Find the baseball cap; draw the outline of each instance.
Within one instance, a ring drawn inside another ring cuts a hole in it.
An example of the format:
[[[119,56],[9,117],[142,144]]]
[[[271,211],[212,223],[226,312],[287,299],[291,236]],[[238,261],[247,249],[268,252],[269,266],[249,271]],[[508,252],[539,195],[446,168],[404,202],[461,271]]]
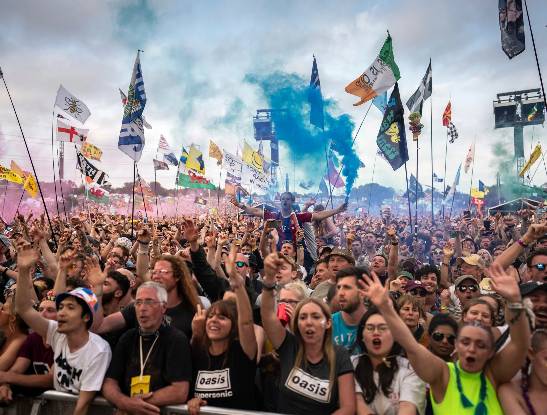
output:
[[[59,308],[60,304],[63,300],[69,296],[79,298],[84,301],[87,305],[91,314],[91,318],[87,325],[87,330],[92,326],[95,313],[98,309],[98,302],[97,298],[93,292],[87,288],[79,287],[68,293],[62,293],[58,295],[55,300],[57,311]]]
[[[257,267],[258,266],[256,256],[253,254],[249,254],[248,256],[249,266],[253,266]]]
[[[424,284],[421,281],[417,280],[412,280],[408,281],[404,288],[407,291],[409,291],[413,289],[420,288],[425,290],[426,289]]]
[[[406,271],[401,271],[397,274],[397,278],[401,276],[403,276],[409,279],[410,280],[414,280],[414,278],[412,274],[410,272]]]
[[[493,294],[497,292],[492,288],[492,283],[490,278],[483,278],[480,283],[479,285],[481,293],[482,294]]]
[[[4,244],[6,248],[8,248],[12,245],[11,244],[9,240],[6,236],[2,235],[0,235],[0,241]]]
[[[464,262],[465,262],[470,265],[474,266],[478,266],[479,268],[484,269],[485,265],[484,261],[480,256],[476,254],[474,254],[467,256],[458,258],[457,260],[457,264],[460,265]]]
[[[329,255],[325,257],[326,261],[328,262],[332,256],[340,256],[346,259],[350,264],[355,265],[355,260],[352,254],[346,249],[344,249],[337,247],[332,250],[332,251]]]
[[[288,256],[280,252],[278,252],[278,258],[286,260],[291,266],[293,271],[297,271],[298,269],[294,260]]]
[[[533,291],[538,290],[542,290],[547,291],[547,284],[543,283],[539,281],[531,281],[529,282],[521,285],[520,288],[520,292],[523,297],[532,293]]]
[[[479,284],[477,280],[473,276],[469,275],[462,275],[456,279],[454,284],[456,287],[460,285],[464,280],[470,279],[474,281],[477,285]]]

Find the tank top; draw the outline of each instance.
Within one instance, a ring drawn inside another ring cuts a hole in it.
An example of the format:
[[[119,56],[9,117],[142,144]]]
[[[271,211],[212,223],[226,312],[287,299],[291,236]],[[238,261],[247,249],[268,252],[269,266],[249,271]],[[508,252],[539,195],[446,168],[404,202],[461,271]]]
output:
[[[454,363],[449,362],[448,365],[450,371],[449,376],[449,381],[444,399],[441,404],[436,403],[430,390],[431,403],[433,408],[434,415],[474,415],[476,406],[480,401],[479,397],[481,380],[480,379],[481,372],[477,373],[470,373],[463,371],[457,361],[463,392],[465,395],[474,406],[468,408],[464,408],[461,403],[460,394],[457,387]],[[504,415],[499,403],[496,392],[487,376],[486,378],[487,394],[484,402],[488,411],[488,415]]]

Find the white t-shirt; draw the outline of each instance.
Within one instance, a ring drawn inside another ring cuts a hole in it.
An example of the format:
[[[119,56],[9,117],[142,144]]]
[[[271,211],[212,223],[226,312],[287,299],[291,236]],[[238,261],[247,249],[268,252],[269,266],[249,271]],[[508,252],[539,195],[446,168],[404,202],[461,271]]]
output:
[[[54,352],[55,373],[54,374],[54,388],[58,391],[76,394],[80,391],[100,391],[102,386],[103,380],[111,360],[112,354],[109,344],[99,336],[90,332],[88,342],[80,349],[74,353],[70,352],[65,334],[57,333],[58,322],[50,320],[48,328],[46,341],[52,348]]]
[[[418,414],[422,415],[425,413],[426,401],[426,384],[417,376],[406,358],[400,357],[396,357],[399,368],[395,375],[390,388],[392,392],[390,396],[386,397],[380,387],[373,401],[367,405],[375,414],[394,415],[398,415],[399,402],[410,402],[416,406]],[[355,381],[355,389],[356,393],[364,393],[356,378]],[[355,369],[361,355],[350,357]],[[373,373],[374,382],[379,386],[379,375],[375,370]]]

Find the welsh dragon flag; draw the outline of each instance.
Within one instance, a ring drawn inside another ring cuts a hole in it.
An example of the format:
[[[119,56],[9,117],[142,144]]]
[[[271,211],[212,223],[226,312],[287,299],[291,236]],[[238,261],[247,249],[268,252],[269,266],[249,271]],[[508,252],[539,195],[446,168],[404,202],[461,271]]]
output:
[[[357,106],[385,93],[390,88],[400,79],[400,73],[397,64],[395,63],[392,44],[392,38],[388,35],[379,54],[372,64],[365,71],[362,75],[347,86],[344,91],[362,98],[362,100],[352,105]]]
[[[88,200],[95,201],[101,203],[109,203],[109,193],[106,191],[98,187],[94,186],[92,187],[86,191],[86,197]]]

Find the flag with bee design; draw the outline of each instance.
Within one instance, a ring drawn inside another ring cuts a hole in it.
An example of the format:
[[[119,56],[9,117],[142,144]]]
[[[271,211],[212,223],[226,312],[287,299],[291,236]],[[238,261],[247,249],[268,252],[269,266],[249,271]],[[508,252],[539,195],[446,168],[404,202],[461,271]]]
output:
[[[61,85],[58,91],[56,99],[55,105],[61,109],[67,114],[78,121],[79,120],[83,125],[91,114],[87,106],[80,100],[73,95],[68,91]]]

